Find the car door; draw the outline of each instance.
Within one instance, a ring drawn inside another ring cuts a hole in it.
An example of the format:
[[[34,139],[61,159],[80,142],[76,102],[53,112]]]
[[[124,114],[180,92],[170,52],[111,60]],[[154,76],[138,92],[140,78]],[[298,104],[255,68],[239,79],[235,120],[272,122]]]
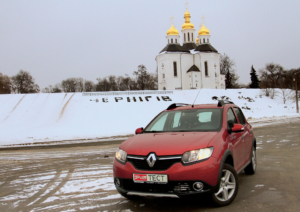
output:
[[[242,136],[243,136],[243,132],[231,132],[228,136],[227,141],[232,145],[232,149],[234,161],[234,167],[236,170],[240,170],[242,167],[244,163],[244,148]],[[238,122],[236,116],[231,107],[230,107],[227,112],[227,127],[230,128],[230,125],[237,124],[238,124]]]
[[[243,138],[244,146],[244,150],[245,154],[244,161],[245,165],[249,160],[251,155],[251,153],[253,142],[253,136],[251,126],[247,123],[243,114],[240,108],[236,107],[234,107],[234,111],[236,114],[241,125],[242,124],[244,127]]]

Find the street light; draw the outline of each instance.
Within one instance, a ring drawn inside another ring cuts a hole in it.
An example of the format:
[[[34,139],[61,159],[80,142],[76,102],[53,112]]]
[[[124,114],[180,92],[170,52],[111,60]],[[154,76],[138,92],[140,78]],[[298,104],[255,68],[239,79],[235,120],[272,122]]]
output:
[[[296,113],[299,113],[298,98],[297,83],[296,73],[295,76],[293,79],[294,83],[295,81],[295,86],[296,100]]]

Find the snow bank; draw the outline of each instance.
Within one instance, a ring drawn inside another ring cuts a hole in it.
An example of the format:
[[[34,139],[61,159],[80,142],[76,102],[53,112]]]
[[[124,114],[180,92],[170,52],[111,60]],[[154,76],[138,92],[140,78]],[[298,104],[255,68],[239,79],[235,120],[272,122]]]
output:
[[[190,90],[176,91],[143,91],[121,92],[68,93],[48,94],[41,93],[37,94],[20,94],[0,95],[0,145],[6,145],[39,142],[55,141],[77,139],[85,139],[107,137],[111,136],[133,134],[136,128],[140,127],[144,127],[150,122],[153,117],[173,103],[193,103],[199,90]],[[211,97],[225,98],[232,101],[241,107],[249,121],[265,117],[292,116],[297,116],[294,102],[288,101],[285,105],[279,96],[272,99],[262,96],[259,89],[238,89],[226,90],[202,89],[195,103],[195,104],[210,103],[218,102]]]

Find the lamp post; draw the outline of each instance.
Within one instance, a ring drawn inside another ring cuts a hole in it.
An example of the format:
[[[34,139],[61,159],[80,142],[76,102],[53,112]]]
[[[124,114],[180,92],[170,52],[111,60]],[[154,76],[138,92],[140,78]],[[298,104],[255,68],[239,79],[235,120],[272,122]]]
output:
[[[299,113],[298,98],[297,83],[297,79],[295,74],[295,78],[294,76],[293,81],[295,81],[295,86],[296,100],[296,113]]]

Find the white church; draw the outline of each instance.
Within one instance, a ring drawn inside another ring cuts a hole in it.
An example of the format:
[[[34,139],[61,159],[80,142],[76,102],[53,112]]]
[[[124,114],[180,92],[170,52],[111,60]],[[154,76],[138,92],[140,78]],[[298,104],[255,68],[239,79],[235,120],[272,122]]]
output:
[[[167,31],[167,36],[166,36],[168,43],[156,58],[158,73],[158,90],[181,90],[205,88],[218,89],[225,89],[225,75],[220,74],[220,55],[216,49],[210,44],[210,32],[203,24],[198,32],[197,40],[195,37],[195,32],[194,25],[190,21],[190,14],[187,9],[184,14],[185,22],[182,26],[182,40],[183,44],[181,46],[179,38],[180,38],[178,30],[172,24],[171,28]]]

